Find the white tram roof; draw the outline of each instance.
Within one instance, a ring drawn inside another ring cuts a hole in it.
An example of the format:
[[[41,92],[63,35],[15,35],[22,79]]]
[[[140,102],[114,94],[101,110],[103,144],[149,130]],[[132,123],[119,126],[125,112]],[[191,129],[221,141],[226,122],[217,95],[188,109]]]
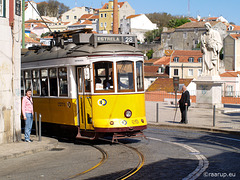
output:
[[[89,38],[89,41],[87,44],[85,40],[81,45],[81,42],[75,44],[73,43],[63,46],[63,48],[55,46],[53,47],[49,50],[44,49],[40,49],[34,52],[33,51],[29,51],[22,56],[22,63],[33,62],[45,60],[56,59],[75,57],[99,56],[108,55],[135,55],[140,56],[138,55],[143,55],[141,51],[137,48],[133,46],[126,44],[126,43],[124,39],[125,37],[129,43],[129,39],[133,38],[132,45],[133,43],[136,47],[136,38],[135,36],[125,35],[98,35],[94,34]],[[77,41],[72,41],[75,42]]]

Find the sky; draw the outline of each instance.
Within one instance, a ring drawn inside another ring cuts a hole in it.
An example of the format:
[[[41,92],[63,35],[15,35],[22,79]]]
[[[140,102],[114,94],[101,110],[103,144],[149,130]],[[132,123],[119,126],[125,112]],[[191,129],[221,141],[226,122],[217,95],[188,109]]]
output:
[[[174,15],[182,15],[187,16],[188,14],[195,18],[199,15],[202,17],[206,17],[210,16],[213,17],[217,17],[222,16],[230,22],[234,22],[236,25],[240,25],[240,0],[118,0],[118,2],[122,2],[127,1],[135,11],[135,14],[141,14],[152,13],[156,12],[161,13],[165,12]],[[103,4],[110,0],[57,0],[60,2],[65,4],[65,5],[70,7],[70,9],[76,6],[80,7],[84,6],[96,8],[101,8]],[[40,2],[45,0],[35,0],[35,2]],[[189,3],[190,6],[188,6],[188,1]]]

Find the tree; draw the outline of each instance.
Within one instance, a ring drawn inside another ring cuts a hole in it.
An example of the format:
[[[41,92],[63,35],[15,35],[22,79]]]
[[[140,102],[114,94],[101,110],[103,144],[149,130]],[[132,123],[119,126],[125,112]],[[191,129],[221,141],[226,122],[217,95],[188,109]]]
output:
[[[180,26],[188,22],[192,22],[188,19],[186,18],[176,18],[169,20],[168,25],[169,28],[175,28]]]
[[[149,58],[147,59],[151,59],[153,55],[154,52],[152,48],[151,50],[149,50],[146,54],[146,56]]]
[[[63,3],[60,3],[56,0],[49,0],[46,2],[47,1],[42,2],[37,5],[37,8],[41,16],[45,16],[56,17],[60,16],[60,15],[69,10],[69,7],[64,5]]]
[[[150,42],[151,42],[157,37],[161,37],[161,35],[162,29],[154,29],[156,30],[148,31],[144,34],[145,38],[145,41]]]

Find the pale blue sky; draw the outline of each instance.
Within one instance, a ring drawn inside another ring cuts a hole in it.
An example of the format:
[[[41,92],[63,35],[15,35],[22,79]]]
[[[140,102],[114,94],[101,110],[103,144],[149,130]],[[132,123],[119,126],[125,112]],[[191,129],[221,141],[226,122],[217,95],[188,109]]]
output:
[[[210,15],[212,17],[217,17],[222,15],[225,18],[230,22],[234,22],[236,25],[240,25],[240,0],[126,0],[132,7],[136,12],[136,14],[146,13],[163,12],[169,13],[172,15],[183,15],[188,16],[188,1],[190,1],[190,16],[196,17],[199,14],[202,18]],[[96,8],[101,8],[103,4],[110,0],[57,0],[62,3],[63,3],[71,8],[75,7],[75,2],[77,2],[77,6],[86,6]],[[37,2],[40,2],[44,0],[34,0]],[[123,2],[125,0],[118,0],[119,2]]]

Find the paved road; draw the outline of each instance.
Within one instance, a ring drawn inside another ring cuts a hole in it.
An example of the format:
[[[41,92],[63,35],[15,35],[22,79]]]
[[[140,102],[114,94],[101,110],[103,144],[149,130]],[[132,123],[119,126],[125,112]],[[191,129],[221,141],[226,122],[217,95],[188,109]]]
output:
[[[219,179],[225,176],[225,179],[240,179],[240,166],[239,162],[240,158],[240,137],[232,135],[220,134],[188,130],[184,130],[165,128],[161,128],[157,126],[149,126],[145,133],[149,139],[129,139],[120,141],[136,148],[144,154],[144,166],[135,174],[128,179],[180,179],[187,178],[210,179],[215,178]],[[34,154],[16,158],[4,160],[0,162],[0,175],[1,179],[27,180],[38,179],[65,179],[75,174],[86,170],[96,165],[102,159],[102,154],[96,149],[91,146],[72,142],[59,142],[58,147],[50,151],[41,152]],[[139,160],[136,153],[126,148],[119,145],[113,145],[100,141],[96,141],[94,145],[103,149],[108,153],[108,157],[107,161],[97,168],[89,172],[73,179],[115,179],[129,170],[137,164]]]

